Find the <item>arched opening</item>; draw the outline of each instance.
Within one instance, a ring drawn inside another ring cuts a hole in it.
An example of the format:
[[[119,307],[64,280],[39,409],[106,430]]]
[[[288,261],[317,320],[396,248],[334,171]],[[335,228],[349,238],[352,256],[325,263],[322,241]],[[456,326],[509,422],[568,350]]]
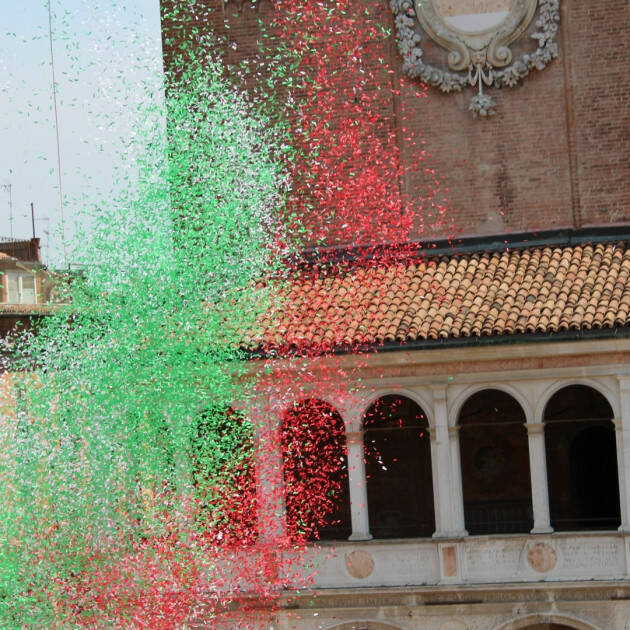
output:
[[[311,398],[294,405],[284,414],[282,431],[283,472],[284,476],[288,534],[295,540],[336,540],[347,539],[351,533],[351,524],[347,456],[344,423],[338,412],[329,403]]]
[[[257,507],[254,456],[254,432],[252,424],[239,412],[231,408],[213,406],[206,409],[197,416],[191,447],[196,510],[196,519],[205,535],[212,543],[224,545],[250,545],[257,539]]]
[[[464,501],[465,525],[468,532],[473,535],[529,532],[533,525],[533,516],[527,431],[525,426],[526,418],[520,405],[510,394],[494,389],[486,389],[472,395],[464,404],[459,415],[462,482]]]
[[[554,394],[547,404],[544,412],[546,453],[551,523],[556,531],[594,530],[614,530],[620,525],[620,515],[616,445],[612,408],[604,396],[593,388],[583,385],[572,385],[563,388]]]
[[[431,536],[435,530],[434,503],[428,422],[422,409],[413,401],[403,396],[387,395],[377,400],[367,411],[364,418],[364,441],[370,532],[376,538],[399,538]]]
[[[581,620],[570,617],[566,615],[555,613],[534,613],[524,616],[520,616],[510,621],[495,628],[495,630],[598,630],[596,626]]]

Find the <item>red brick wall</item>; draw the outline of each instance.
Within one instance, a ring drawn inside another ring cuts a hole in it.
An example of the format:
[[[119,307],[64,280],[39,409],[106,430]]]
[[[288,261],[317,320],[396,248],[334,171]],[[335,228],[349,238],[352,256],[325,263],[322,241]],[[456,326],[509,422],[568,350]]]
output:
[[[437,199],[445,198],[459,234],[468,235],[630,222],[630,157],[628,149],[630,130],[630,58],[627,43],[630,21],[627,0],[561,0],[560,55],[544,71],[533,71],[517,87],[491,91],[497,102],[497,114],[489,119],[474,119],[467,109],[473,90],[447,95],[428,87],[427,98],[418,98],[415,85],[411,82],[383,113],[397,123],[422,134],[428,155],[423,167],[434,168],[440,183]],[[227,37],[226,55],[231,62],[254,57],[260,32],[257,23],[272,11],[270,0],[258,0],[254,9],[250,0],[204,0],[213,10],[205,27]],[[410,194],[432,185],[431,178],[421,171],[407,177],[405,184]],[[402,62],[393,41],[382,52],[399,77]],[[433,221],[425,215],[425,232],[416,231],[416,237],[439,236],[426,227]],[[394,28],[388,0],[376,0],[383,3],[383,15]],[[402,156],[409,155],[404,133],[400,133]],[[439,55],[439,51],[427,44],[427,55]],[[533,48],[527,38],[515,47]],[[424,214],[431,214],[430,202],[426,202]]]
[[[34,238],[29,240],[0,240],[0,252],[7,254],[21,261],[41,262],[40,255],[40,247],[39,238]]]
[[[630,50],[628,46],[630,29],[630,11],[627,0],[609,0],[593,2],[583,2],[579,0],[565,0],[563,4],[563,18],[569,34],[567,53],[564,60],[570,77],[569,92],[573,113],[570,130],[574,136],[578,195],[580,204],[580,221],[586,225],[630,221]]]

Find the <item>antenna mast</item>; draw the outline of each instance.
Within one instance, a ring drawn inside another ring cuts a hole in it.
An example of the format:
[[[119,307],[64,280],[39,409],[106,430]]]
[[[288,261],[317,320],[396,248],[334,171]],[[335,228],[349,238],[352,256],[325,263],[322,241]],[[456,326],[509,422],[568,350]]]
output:
[[[12,239],[14,235],[13,232],[13,216],[12,193],[12,183],[2,185],[3,190],[8,193],[9,201],[8,199],[9,213],[10,236]]]
[[[49,35],[50,53],[52,76],[52,91],[54,111],[56,138],[58,175],[59,201],[61,221],[62,241],[64,261],[64,265],[68,267],[66,244],[65,229],[64,208],[62,182],[61,157],[60,152],[60,142],[56,88],[55,70],[53,48],[52,17],[52,7],[51,9],[52,0],[48,0],[48,13]]]

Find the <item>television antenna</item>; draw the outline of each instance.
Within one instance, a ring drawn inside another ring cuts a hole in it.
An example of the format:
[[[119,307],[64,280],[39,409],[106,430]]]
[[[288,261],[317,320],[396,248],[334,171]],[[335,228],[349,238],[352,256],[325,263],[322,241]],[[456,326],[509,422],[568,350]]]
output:
[[[4,191],[8,193],[9,218],[10,233],[10,237],[13,238],[13,215],[12,192],[12,183],[2,184],[1,186]]]
[[[62,182],[61,155],[60,145],[59,122],[57,99],[57,85],[55,75],[55,66],[53,48],[52,6],[52,0],[48,0],[47,4],[48,14],[48,27],[51,69],[52,77],[52,92],[56,140],[58,181],[62,244],[63,249],[64,265],[68,268],[66,241],[64,211],[64,206]]]

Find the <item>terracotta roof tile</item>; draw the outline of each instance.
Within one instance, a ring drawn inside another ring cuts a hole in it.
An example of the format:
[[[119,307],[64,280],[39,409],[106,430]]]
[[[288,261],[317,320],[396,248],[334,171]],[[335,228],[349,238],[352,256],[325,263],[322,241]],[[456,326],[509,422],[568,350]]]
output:
[[[248,335],[253,340],[250,347],[290,347],[321,344],[326,347],[480,336],[511,335],[630,326],[630,247],[625,243],[599,243],[578,246],[550,247],[444,256],[389,264],[359,263],[324,272],[319,270],[296,276],[278,297],[275,312],[266,313],[258,322],[262,335]]]

